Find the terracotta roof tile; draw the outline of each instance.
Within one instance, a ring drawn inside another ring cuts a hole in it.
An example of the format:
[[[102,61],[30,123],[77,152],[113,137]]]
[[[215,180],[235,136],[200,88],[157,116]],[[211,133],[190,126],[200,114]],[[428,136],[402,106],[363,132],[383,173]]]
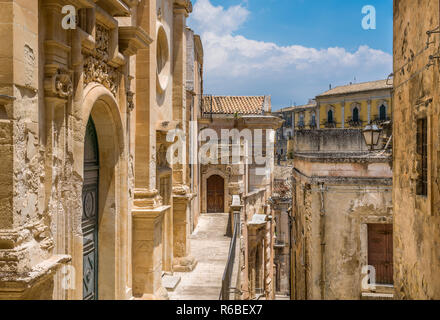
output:
[[[264,96],[203,96],[203,113],[222,114],[235,114],[235,113],[244,115],[259,114],[263,114],[265,98]]]
[[[336,87],[319,95],[318,97],[322,97],[327,96],[343,94],[360,92],[365,91],[385,89],[392,89],[393,85],[393,80],[391,79],[389,80],[382,80],[367,82]]]

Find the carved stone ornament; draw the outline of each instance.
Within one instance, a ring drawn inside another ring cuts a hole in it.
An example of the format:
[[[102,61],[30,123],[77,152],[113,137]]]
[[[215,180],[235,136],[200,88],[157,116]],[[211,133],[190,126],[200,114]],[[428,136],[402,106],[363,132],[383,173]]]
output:
[[[117,70],[108,64],[109,56],[109,42],[110,34],[109,30],[102,26],[97,24],[96,29],[96,45],[94,54],[85,58],[84,67],[84,86],[92,82],[97,82],[101,84],[111,91],[115,97],[118,89],[119,75]]]
[[[58,69],[56,73],[50,78],[46,82],[46,90],[51,94],[61,98],[65,99],[69,97],[73,94],[73,87],[70,72],[62,69]]]
[[[131,91],[129,91],[126,93],[127,97],[127,106],[129,110],[129,111],[133,111],[135,107],[134,100],[134,93]]]

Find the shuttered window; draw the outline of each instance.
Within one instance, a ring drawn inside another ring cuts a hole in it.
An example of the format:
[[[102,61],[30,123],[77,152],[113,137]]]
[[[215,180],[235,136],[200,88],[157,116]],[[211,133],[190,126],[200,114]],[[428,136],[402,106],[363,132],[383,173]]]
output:
[[[428,147],[427,118],[423,118],[418,120],[417,125],[417,145],[418,167],[417,195],[426,196],[428,195]]]

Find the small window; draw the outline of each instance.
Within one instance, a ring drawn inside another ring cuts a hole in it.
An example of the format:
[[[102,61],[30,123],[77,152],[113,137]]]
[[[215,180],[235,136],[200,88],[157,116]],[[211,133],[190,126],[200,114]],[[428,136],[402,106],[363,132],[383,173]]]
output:
[[[359,122],[359,110],[356,106],[353,110],[352,120],[355,122]]]
[[[379,117],[381,121],[385,121],[386,119],[386,109],[385,105],[381,105],[379,109]]]
[[[426,196],[428,195],[428,145],[427,122],[427,118],[423,118],[418,120],[417,125],[417,150],[418,166],[417,195]]]
[[[331,110],[329,110],[328,113],[328,123],[333,123],[334,121],[333,111]]]

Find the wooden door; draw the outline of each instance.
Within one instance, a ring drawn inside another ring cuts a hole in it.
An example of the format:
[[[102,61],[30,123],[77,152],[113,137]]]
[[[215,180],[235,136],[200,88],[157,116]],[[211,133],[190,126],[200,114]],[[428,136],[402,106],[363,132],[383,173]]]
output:
[[[83,300],[98,300],[98,207],[99,195],[98,191],[99,181],[99,158],[98,143],[94,124],[90,118],[87,127],[86,132],[84,152],[84,181],[82,194],[83,208],[82,222],[83,240]]]
[[[376,284],[393,284],[393,226],[390,224],[368,224],[368,264],[374,267],[376,271]]]
[[[209,178],[207,182],[207,213],[224,213],[224,179],[218,175],[214,175]]]

